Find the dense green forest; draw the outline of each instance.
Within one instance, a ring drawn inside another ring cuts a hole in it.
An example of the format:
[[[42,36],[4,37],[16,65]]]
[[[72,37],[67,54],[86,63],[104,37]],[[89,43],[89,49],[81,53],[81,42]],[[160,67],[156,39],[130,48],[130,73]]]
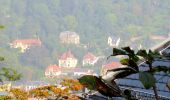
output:
[[[167,37],[170,31],[170,20],[169,22],[170,14],[170,0],[0,0],[0,24],[5,26],[5,29],[0,31],[0,55],[5,57],[5,61],[0,65],[2,67],[6,66],[11,67],[18,69],[21,73],[31,73],[23,77],[27,80],[36,79],[42,79],[46,66],[50,64],[58,64],[58,58],[61,54],[69,49],[71,49],[78,59],[82,59],[83,55],[89,51],[99,56],[105,55],[106,56],[111,53],[107,44],[107,40],[108,36],[113,35],[121,38],[121,46],[135,44],[128,40],[132,37],[142,37],[138,42],[134,42],[138,45],[141,44],[144,48],[148,48],[162,41],[155,41],[148,38],[152,35],[159,35]],[[41,47],[34,47],[24,53],[20,53],[18,49],[14,49],[10,48],[9,44],[16,39],[36,38],[36,32],[41,40],[43,44]],[[70,45],[63,45],[59,43],[59,34],[63,31],[73,31],[77,32],[80,36],[80,40],[81,44],[90,44],[91,46],[85,49],[80,46]],[[81,63],[79,60],[79,64]]]

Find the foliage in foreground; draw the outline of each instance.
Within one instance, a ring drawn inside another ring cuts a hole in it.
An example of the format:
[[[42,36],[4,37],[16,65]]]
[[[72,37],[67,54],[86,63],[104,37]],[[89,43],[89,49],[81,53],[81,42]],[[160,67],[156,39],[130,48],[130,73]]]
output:
[[[59,84],[63,86],[59,87],[55,86],[54,85],[46,86],[39,87],[31,90],[27,92],[21,89],[19,89],[15,88],[10,90],[10,95],[1,97],[1,100],[9,100],[13,99],[22,100],[27,100],[28,98],[45,99],[55,100],[55,99],[59,100],[57,99],[66,100],[79,100],[79,97],[74,94],[74,92],[79,91],[83,89],[83,87],[79,82],[78,80],[69,79],[65,79]]]
[[[119,89],[115,91],[115,87],[118,88],[117,84],[113,81],[116,79],[124,78],[130,75],[135,74],[139,74],[139,79],[143,85],[146,89],[150,89],[152,87],[154,91],[156,100],[160,100],[159,99],[157,91],[156,82],[158,81],[154,76],[155,73],[162,72],[169,74],[170,72],[170,67],[168,66],[157,66],[152,64],[156,61],[161,61],[169,58],[163,56],[159,53],[154,51],[149,50],[148,52],[145,50],[139,50],[136,52],[129,47],[124,47],[120,49],[117,48],[113,48],[113,54],[110,56],[108,57],[122,55],[127,58],[125,58],[120,60],[120,62],[121,64],[126,66],[127,67],[113,69],[108,71],[107,74],[110,72],[114,72],[117,74],[114,74],[111,81],[106,80],[102,79],[102,77],[91,76],[89,75],[84,76],[79,79],[81,84],[85,85],[88,89],[93,90],[95,90],[106,96],[113,97],[117,96],[118,95],[122,97],[124,97],[128,99],[131,99],[130,93],[128,93],[128,96],[126,91],[119,91]],[[148,68],[147,70],[141,70],[139,69],[141,61],[147,63],[145,64],[149,67]],[[102,86],[98,87],[96,87],[99,82],[101,82]],[[110,91],[109,93],[108,90],[112,90],[113,94],[110,95]],[[169,83],[168,83],[166,85],[169,89]],[[104,90],[106,91],[103,91]]]

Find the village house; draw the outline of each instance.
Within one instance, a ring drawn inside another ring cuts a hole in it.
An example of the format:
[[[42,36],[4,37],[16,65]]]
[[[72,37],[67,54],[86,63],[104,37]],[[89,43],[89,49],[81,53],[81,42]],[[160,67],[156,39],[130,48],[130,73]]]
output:
[[[97,62],[98,58],[93,54],[89,52],[83,57],[83,66],[92,66]]]
[[[122,65],[118,62],[113,62],[106,64],[102,65],[101,75],[102,73],[102,75],[106,74],[107,71],[113,69],[122,67]]]
[[[41,46],[41,41],[38,39],[18,39],[16,40],[15,40],[10,44],[11,48],[20,48],[20,51],[23,53],[32,46]]]
[[[60,39],[61,44],[62,43],[69,44],[79,44],[80,43],[80,39],[78,34],[76,32],[64,31],[66,32],[61,32],[59,37]]]
[[[55,65],[50,65],[46,68],[45,73],[45,77],[55,77],[61,75],[61,68],[59,66]]]
[[[73,54],[72,54],[70,50],[61,55],[61,57],[59,59],[59,66],[69,68],[75,68],[77,65],[78,60],[77,60]]]
[[[120,38],[113,36],[109,36],[108,39],[108,45],[111,47],[118,47],[120,42]]]

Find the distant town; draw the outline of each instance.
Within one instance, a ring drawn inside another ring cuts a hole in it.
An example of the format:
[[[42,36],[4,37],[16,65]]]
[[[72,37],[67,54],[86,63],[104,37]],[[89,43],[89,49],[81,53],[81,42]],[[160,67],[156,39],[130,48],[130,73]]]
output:
[[[102,66],[99,66],[100,71],[96,72],[96,70],[94,70],[94,65],[98,63],[100,63],[100,59],[105,57],[106,58],[103,54],[103,56],[97,56],[92,53],[93,52],[88,52],[81,58],[83,59],[77,59],[73,52],[72,51],[68,49],[67,51],[63,51],[63,54],[60,54],[59,58],[58,56],[58,64],[52,64],[48,65],[44,71],[45,78],[46,77],[51,78],[55,78],[61,76],[79,77],[83,75],[98,75],[106,73],[107,70],[119,67],[121,65],[118,60],[106,63],[102,63]],[[10,47],[13,48],[19,48],[20,52],[23,53],[24,53],[33,47],[41,46],[44,43],[39,39],[38,35],[36,39],[30,38],[32,39],[17,39],[10,43]],[[89,45],[83,45],[80,43],[80,39],[81,39],[77,32],[65,31],[60,33],[59,38],[60,43],[63,45],[67,44],[68,46],[69,44],[76,45],[80,45],[85,48]],[[114,47],[119,47],[120,41],[121,43],[121,38],[116,36],[110,36],[112,35],[108,36],[107,44],[110,49]],[[166,37],[155,35],[154,35],[150,37],[152,40],[165,40],[166,38]],[[134,42],[139,40],[143,37],[138,36],[140,37],[133,37],[129,40],[132,42]],[[137,45],[139,46],[134,45],[134,47],[132,46],[134,49],[141,49],[142,47],[142,45]],[[78,64],[76,63],[81,62],[81,66],[76,65]]]

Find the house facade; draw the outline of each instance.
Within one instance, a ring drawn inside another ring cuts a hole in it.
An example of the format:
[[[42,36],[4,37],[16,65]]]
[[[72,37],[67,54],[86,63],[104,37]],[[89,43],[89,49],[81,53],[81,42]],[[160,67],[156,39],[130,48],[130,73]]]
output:
[[[62,43],[69,44],[79,44],[80,43],[80,39],[79,35],[75,32],[65,31],[66,32],[61,32],[59,37],[60,39],[61,44]]]
[[[18,39],[16,40],[15,40],[10,44],[11,48],[20,48],[20,51],[23,53],[32,46],[41,46],[41,41],[38,39]]]
[[[55,65],[50,65],[46,68],[45,73],[45,77],[55,77],[61,75],[61,68],[59,66]]]
[[[77,60],[70,50],[68,51],[63,54],[62,55],[59,59],[59,66],[69,68],[75,68],[77,65],[78,60]]]
[[[83,66],[88,66],[91,65],[89,66],[93,65],[92,66],[97,62],[98,58],[93,54],[89,52],[85,55],[84,54],[83,61]]]

